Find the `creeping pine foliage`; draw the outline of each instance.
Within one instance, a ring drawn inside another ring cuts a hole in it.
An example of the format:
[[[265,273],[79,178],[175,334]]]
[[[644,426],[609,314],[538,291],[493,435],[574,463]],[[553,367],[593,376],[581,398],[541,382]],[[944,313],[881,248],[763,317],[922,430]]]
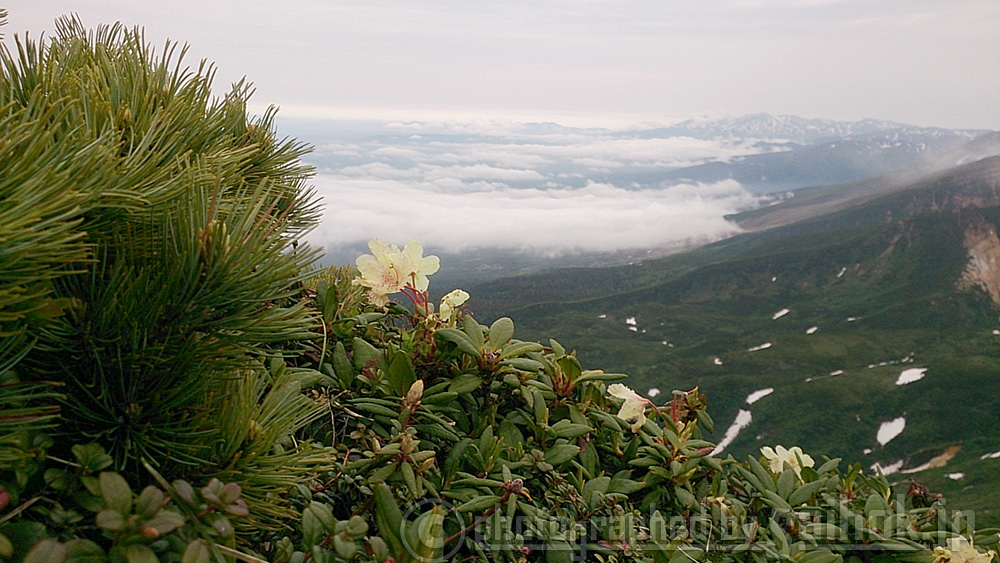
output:
[[[743,562],[983,562],[995,560],[998,531],[976,529],[973,515],[955,511],[916,482],[894,489],[884,476],[863,474],[860,466],[775,445],[745,460],[714,458],[707,398],[694,388],[655,402],[628,389],[625,375],[587,369],[560,342],[521,342],[508,317],[483,326],[464,308],[470,294],[455,289],[436,304],[428,301],[428,278],[440,265],[414,240],[400,248],[377,240],[354,267],[315,268],[318,255],[297,240],[318,221],[318,204],[306,184],[311,171],[298,160],[308,147],[275,137],[272,110],[257,118],[246,115],[250,87],[239,83],[221,100],[210,96],[212,66],[182,67],[182,52],[168,43],[159,54],[145,43],[141,31],[114,25],[87,31],[74,19],[61,19],[53,39],[0,48],[0,449],[0,560],[38,562],[399,562],[460,561]],[[401,292],[412,307],[390,300]]]

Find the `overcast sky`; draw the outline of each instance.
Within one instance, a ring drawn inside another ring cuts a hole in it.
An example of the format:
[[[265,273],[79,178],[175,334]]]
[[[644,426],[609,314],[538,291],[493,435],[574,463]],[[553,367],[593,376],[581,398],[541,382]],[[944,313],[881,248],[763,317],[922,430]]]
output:
[[[206,57],[218,66],[216,87],[221,92],[245,74],[257,87],[255,103],[279,105],[283,116],[390,119],[493,118],[552,120],[570,124],[617,124],[672,121],[689,116],[760,112],[849,120],[871,117],[927,126],[1000,129],[1000,0],[519,0],[477,3],[466,0],[281,0],[173,0],[167,3],[126,0],[0,0],[10,11],[5,35],[51,32],[56,16],[76,12],[87,27],[116,21],[145,27],[148,40],[158,46],[167,38],[190,45],[190,64]]]

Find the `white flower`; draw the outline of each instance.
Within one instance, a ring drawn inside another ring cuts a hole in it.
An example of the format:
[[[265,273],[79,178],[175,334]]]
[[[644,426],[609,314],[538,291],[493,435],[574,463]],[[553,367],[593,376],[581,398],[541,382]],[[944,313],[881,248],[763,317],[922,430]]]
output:
[[[786,463],[794,470],[797,476],[801,477],[801,471],[802,467],[813,467],[815,463],[813,459],[807,454],[803,453],[801,449],[797,446],[787,449],[779,445],[776,448],[766,447],[761,448],[761,452],[768,461],[771,471],[777,473],[781,473],[784,469]]]
[[[356,261],[360,278],[353,280],[354,284],[368,287],[371,302],[376,305],[385,305],[387,301],[386,295],[401,291],[406,284],[405,270],[400,268],[400,250],[394,245],[390,246],[380,239],[373,239],[367,244],[373,254],[359,256]]]
[[[388,302],[386,295],[399,292],[408,287],[421,292],[427,291],[428,283],[427,276],[436,272],[439,268],[440,262],[437,256],[423,256],[423,246],[415,240],[408,241],[402,251],[395,245],[390,245],[379,239],[372,239],[368,245],[373,254],[359,256],[356,261],[360,277],[354,280],[354,284],[369,287],[369,298],[374,305],[384,305]]]
[[[399,265],[404,271],[409,285],[418,291],[426,291],[429,284],[427,276],[435,273],[439,270],[440,264],[439,257],[432,255],[424,257],[422,244],[415,240],[409,240],[405,245],[401,253],[401,261]]]
[[[454,309],[465,303],[470,297],[468,293],[460,289],[456,289],[446,295],[441,300],[439,310],[439,318],[446,320],[450,319],[451,313]]]
[[[643,397],[628,387],[622,384],[613,384],[608,387],[608,393],[612,396],[625,400],[621,408],[617,415],[617,417],[628,422],[635,418],[630,427],[634,433],[646,423],[646,417],[644,412],[646,407],[652,404],[651,401]]]
[[[985,553],[978,552],[974,546],[963,536],[954,538],[950,538],[946,540],[948,548],[938,547],[934,549],[934,563],[988,563],[993,560],[996,553],[992,551]]]

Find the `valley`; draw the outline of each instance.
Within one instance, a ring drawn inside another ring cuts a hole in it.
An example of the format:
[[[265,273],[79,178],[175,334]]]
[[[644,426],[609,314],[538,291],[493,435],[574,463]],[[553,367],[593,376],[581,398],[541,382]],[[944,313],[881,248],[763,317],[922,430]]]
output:
[[[663,404],[671,391],[699,387],[709,398],[709,410],[716,422],[714,441],[724,443],[722,456],[755,454],[761,446],[779,444],[862,462],[868,471],[881,470],[897,481],[913,479],[993,523],[1000,519],[989,507],[1000,506],[1000,489],[994,485],[1000,462],[1000,346],[1000,311],[996,303],[1000,216],[1000,157],[991,157],[895,184],[870,181],[803,191],[784,202],[730,218],[755,230],[692,251],[618,266],[556,270],[492,281],[472,288],[470,306],[482,321],[510,315],[524,339],[545,341],[556,334],[563,345],[577,349],[585,366],[630,374],[633,386]]]

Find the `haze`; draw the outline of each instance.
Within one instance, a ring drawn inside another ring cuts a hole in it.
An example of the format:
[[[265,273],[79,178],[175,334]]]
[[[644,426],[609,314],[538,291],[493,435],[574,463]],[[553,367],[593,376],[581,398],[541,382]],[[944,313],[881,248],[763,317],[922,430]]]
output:
[[[191,45],[190,63],[206,58],[217,63],[219,91],[244,75],[256,84],[258,105],[278,104],[285,116],[402,119],[504,117],[522,120],[552,120],[568,124],[657,121],[707,114],[775,113],[848,120],[870,117],[927,126],[1000,129],[1000,72],[1000,4],[994,0],[683,0],[667,2],[555,1],[514,0],[494,3],[437,0],[372,2],[339,0],[130,2],[121,0],[8,0],[8,35],[52,31],[55,17],[76,12],[87,27],[116,21],[145,27],[150,42],[160,46],[166,38]]]

